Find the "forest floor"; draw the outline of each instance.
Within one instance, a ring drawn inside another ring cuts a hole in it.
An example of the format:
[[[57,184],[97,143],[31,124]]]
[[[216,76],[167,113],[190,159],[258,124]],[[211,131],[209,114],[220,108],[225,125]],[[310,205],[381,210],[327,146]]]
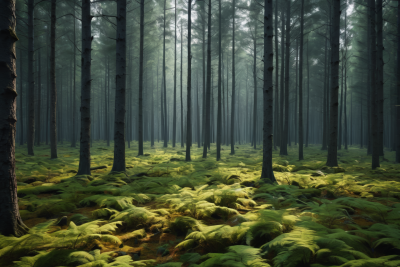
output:
[[[394,153],[387,151],[381,161],[381,168],[372,171],[370,167],[371,157],[366,155],[366,150],[355,147],[339,151],[339,167],[329,168],[325,166],[327,152],[314,145],[305,149],[305,161],[297,161],[297,146],[289,146],[289,156],[279,156],[279,151],[273,151],[274,170],[278,184],[268,184],[260,181],[262,158],[262,149],[253,150],[249,145],[236,145],[236,155],[229,155],[230,149],[223,145],[222,161],[216,162],[214,147],[206,160],[202,158],[202,148],[192,147],[192,162],[184,162],[184,148],[163,148],[160,142],[153,148],[146,142],[144,156],[137,157],[136,142],[126,152],[127,173],[110,173],[113,160],[113,150],[103,142],[95,142],[91,148],[92,176],[76,176],[79,162],[79,149],[65,144],[58,147],[59,159],[50,160],[48,146],[35,147],[35,156],[27,156],[26,146],[17,146],[16,159],[20,214],[31,232],[20,238],[0,236],[0,266],[46,267],[61,266],[101,267],[114,266],[152,266],[175,267],[202,266],[252,267],[273,266],[289,267],[302,266],[400,266],[400,165],[394,164]]]

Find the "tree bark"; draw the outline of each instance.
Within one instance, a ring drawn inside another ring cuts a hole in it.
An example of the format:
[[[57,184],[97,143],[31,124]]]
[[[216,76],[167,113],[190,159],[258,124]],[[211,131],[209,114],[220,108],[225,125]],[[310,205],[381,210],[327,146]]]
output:
[[[15,31],[16,25],[15,0],[0,0],[0,48],[0,85],[0,175],[0,234],[5,236],[12,235],[19,237],[27,233],[29,229],[24,225],[19,212],[17,192],[17,182],[15,170],[15,144],[17,119],[16,114],[17,104],[16,77],[17,79],[16,66],[16,56],[15,43],[18,39]]]
[[[127,12],[126,10],[127,0],[117,0],[117,25],[116,48],[116,80],[115,103],[114,140],[114,159],[112,171],[121,172],[126,172],[125,153],[125,129],[126,101],[126,18]]]
[[[299,65],[299,160],[303,160],[304,158],[303,151],[304,139],[303,134],[304,136],[303,123],[303,64],[304,58],[303,58],[304,36],[303,38],[304,30],[304,0],[301,0],[301,9],[300,14],[301,12],[300,25],[300,32]],[[289,73],[287,70],[287,74]],[[289,50],[286,51],[289,52]]]
[[[90,166],[90,151],[91,129],[91,119],[90,115],[91,109],[91,61],[91,44],[92,40],[91,31],[91,23],[92,17],[90,13],[90,0],[82,0],[82,33],[81,66],[81,109],[80,107],[81,115],[81,126],[80,149],[80,158],[79,167],[77,175],[91,175]]]
[[[73,88],[72,113],[72,134],[71,132],[72,138],[71,147],[76,147],[76,64],[76,21],[75,17],[73,17],[74,23],[73,39],[74,43],[74,48],[73,65],[74,63],[73,70]],[[75,10],[76,6],[76,2],[74,0],[74,15],[76,14]],[[105,118],[107,115],[107,113],[105,113]],[[106,123],[105,128],[108,127]],[[105,89],[106,91],[106,86]]]
[[[284,109],[285,81],[284,83],[285,71],[284,67],[285,65],[285,51],[284,47],[285,39],[285,14],[283,9],[282,7],[281,15],[282,19],[281,32],[281,71],[280,102],[280,155],[287,155],[287,143],[284,137],[284,130],[285,120],[284,113]]]
[[[380,167],[379,158],[379,132],[377,128],[379,125],[378,108],[377,81],[379,77],[376,72],[376,65],[377,67],[376,58],[377,53],[376,40],[376,21],[375,17],[376,11],[375,0],[369,0],[370,17],[370,21],[371,25],[370,29],[371,35],[370,33],[371,65],[370,71],[371,95],[371,121],[372,143],[372,169]]]
[[[396,163],[400,163],[400,1],[398,5],[397,22],[397,73],[397,107],[396,105],[397,113],[397,119],[396,117],[397,122],[397,126],[396,141],[397,139],[396,146]]]
[[[35,127],[35,114],[34,110],[35,102],[35,92],[34,69],[34,0],[28,0],[28,110],[27,141],[28,155],[34,155],[34,150],[33,145],[34,147]]]
[[[166,97],[167,99],[166,88],[166,56],[165,52],[166,36],[166,0],[164,0],[164,22],[163,45],[163,67],[162,72],[163,70],[162,78],[163,76],[163,83],[162,81],[163,87],[163,106],[164,116],[163,125],[164,147],[168,147],[168,140],[167,119],[167,104]]]
[[[288,155],[287,148],[288,142],[290,145],[289,137],[290,139],[289,132],[289,90],[290,74],[290,70],[289,66],[290,62],[290,50],[291,32],[291,28],[290,30],[291,25],[290,21],[291,15],[291,0],[287,0],[286,12],[286,27],[285,31],[286,35],[285,42],[286,50],[285,65],[285,99],[284,97],[285,105],[285,119],[283,137],[284,141],[283,142],[283,155]]]
[[[184,131],[183,116],[184,112],[183,103],[183,24],[181,19],[181,52],[180,73],[180,93],[181,111],[181,148],[185,147],[184,146]]]
[[[190,151],[191,147],[192,132],[191,117],[191,63],[192,59],[191,50],[191,15],[192,5],[191,0],[189,0],[188,3],[188,46],[188,52],[187,56],[188,60],[187,87],[187,123],[186,128],[187,126],[186,139],[186,161],[191,161],[191,155]]]
[[[277,39],[278,33],[278,0],[275,0],[275,22],[274,26],[275,30],[275,34],[276,38],[274,38],[275,40],[275,89],[276,87],[275,94],[276,95],[275,102],[275,123],[274,134],[275,134],[273,142],[274,142],[274,148],[276,151],[276,146],[279,146],[280,142],[280,133],[278,134],[282,120],[280,119],[279,108],[279,102],[280,104],[279,97],[279,50],[278,37]],[[253,139],[255,140],[256,130],[256,118],[254,118],[253,121],[253,127],[254,135]],[[256,108],[254,113],[255,115],[256,110]],[[257,21],[255,24],[257,25]]]
[[[24,127],[23,120],[24,116],[23,111],[23,73],[22,54],[22,49],[20,49],[20,62],[19,60],[20,67],[19,65],[20,73],[20,82],[19,80],[20,90],[19,94],[20,96],[20,135],[20,145],[23,145],[24,143],[24,132],[23,125]]]
[[[56,40],[55,36],[56,32],[56,0],[51,0],[51,27],[50,32],[51,30],[50,37],[51,48],[50,55],[50,78],[51,90],[50,113],[50,138],[51,154],[51,158],[53,159],[57,158],[57,90],[56,86],[55,53],[55,44]]]
[[[328,42],[328,38],[325,38],[325,44],[324,63],[324,86],[323,91],[324,89],[323,113],[323,117],[322,142],[322,146],[321,150],[327,150],[327,133],[328,123],[327,119],[328,115],[327,113],[328,108],[327,101],[328,97],[329,97],[327,93],[328,84],[327,79],[328,74],[327,72],[328,52],[328,48],[327,44]]]
[[[37,78],[38,76],[38,85],[37,87],[38,91],[37,100],[38,98],[37,105],[37,115],[36,113],[37,118],[36,123],[37,121],[36,130],[37,128],[36,145],[39,146],[40,146],[41,133],[41,89],[42,85],[41,78],[42,71],[41,70],[41,51],[39,48],[37,59],[38,73]]]
[[[338,131],[338,101],[339,79],[339,66],[340,58],[339,60],[340,37],[340,17],[341,13],[340,6],[340,0],[333,0],[333,6],[331,24],[332,24],[331,37],[331,82],[330,99],[331,97],[330,106],[329,136],[328,156],[326,165],[330,167],[338,166],[337,153]]]
[[[206,116],[205,120],[204,139],[203,154],[203,158],[207,158],[207,150],[210,144],[211,124],[210,125],[211,99],[211,0],[209,0],[208,7],[208,20],[207,43],[207,74],[206,97],[205,102],[206,106],[205,114]]]
[[[221,92],[222,80],[222,8],[221,1],[223,0],[219,0],[218,3],[219,9],[219,13],[218,17],[219,21],[218,45],[218,94],[217,127],[217,150],[216,159],[218,162],[221,158],[221,148],[222,126],[222,96]]]
[[[307,119],[306,130],[305,147],[308,147],[309,143],[309,138],[310,122],[310,118],[309,114],[310,108],[310,77],[309,58],[309,41],[307,41],[307,116],[306,114]]]
[[[235,147],[234,149],[235,141],[235,114],[235,91],[236,93],[235,87],[236,83],[235,78],[236,80],[235,73],[235,26],[236,4],[236,0],[233,0],[232,7],[232,18],[233,18],[232,22],[233,26],[232,33],[232,87],[231,108],[231,153],[229,154],[234,155],[235,153]]]
[[[253,60],[253,77],[254,93],[253,116],[253,127],[252,138],[253,148],[256,149],[257,147],[256,137],[257,125],[257,100],[258,102],[257,95],[257,29],[258,21],[255,21],[254,30],[253,49],[254,53]]]
[[[176,0],[175,1],[175,18],[174,29],[175,33],[174,38],[175,45],[174,46],[174,77],[173,75],[174,82],[174,86],[173,113],[173,127],[172,146],[175,147],[176,145],[176,127],[177,119],[176,112],[177,114],[176,107],[177,103],[176,102],[176,63],[177,53],[176,49],[177,45],[177,7]]]
[[[144,151],[143,150],[143,76],[144,68],[143,70],[144,58],[143,52],[144,50],[144,0],[140,0],[140,46],[139,73],[139,115],[138,136],[138,156],[143,155]]]
[[[383,11],[382,0],[376,0],[376,10],[377,18],[376,16],[377,42],[377,47],[376,45],[377,53],[377,72],[376,70],[377,77],[376,84],[377,112],[378,120],[377,118],[378,126],[377,124],[378,134],[378,142],[379,156],[384,156],[384,140],[383,142],[384,136],[384,79],[384,71],[383,48],[384,50],[383,43],[383,20],[382,15]]]
[[[264,79],[263,94],[263,153],[262,170],[261,179],[267,180],[268,178],[270,182],[276,182],[272,167],[273,134],[273,59],[273,21],[273,8],[271,0],[264,0],[264,66],[263,75]]]

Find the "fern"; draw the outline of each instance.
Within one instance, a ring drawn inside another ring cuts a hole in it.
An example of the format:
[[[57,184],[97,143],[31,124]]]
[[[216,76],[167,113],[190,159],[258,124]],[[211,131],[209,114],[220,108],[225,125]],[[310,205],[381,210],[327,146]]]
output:
[[[206,260],[200,264],[194,266],[203,267],[219,266],[234,267],[271,267],[260,255],[260,250],[249,246],[239,245],[229,247],[227,253],[210,253],[201,258],[206,259]]]

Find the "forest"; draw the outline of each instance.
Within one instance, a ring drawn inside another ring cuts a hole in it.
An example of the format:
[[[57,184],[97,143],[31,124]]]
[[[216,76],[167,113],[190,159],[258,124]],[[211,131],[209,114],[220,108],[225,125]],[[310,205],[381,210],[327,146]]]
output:
[[[23,267],[358,267],[400,267],[400,1],[394,0],[0,0],[0,267]]]

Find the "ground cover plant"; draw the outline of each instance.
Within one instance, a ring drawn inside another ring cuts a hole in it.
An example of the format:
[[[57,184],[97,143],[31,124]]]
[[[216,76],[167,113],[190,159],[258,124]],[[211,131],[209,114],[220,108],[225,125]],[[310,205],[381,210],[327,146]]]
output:
[[[224,152],[219,163],[213,158],[202,159],[202,150],[194,147],[190,164],[184,161],[184,151],[180,148],[164,148],[158,143],[152,150],[146,142],[148,154],[138,157],[134,149],[126,150],[127,173],[111,172],[112,160],[112,149],[102,142],[94,142],[92,149],[92,176],[76,175],[79,150],[65,145],[59,146],[60,155],[59,159],[49,159],[47,147],[38,147],[35,157],[26,155],[24,146],[19,146],[16,151],[19,206],[23,221],[31,230],[23,237],[0,236],[0,266],[42,267],[69,266],[179,266],[183,267],[208,266],[283,266],[400,266],[400,167],[394,163],[394,153],[387,151],[379,169],[370,170],[370,159],[365,150],[354,147],[339,152],[339,167],[329,168],[325,166],[326,153],[316,146],[306,148],[307,160],[297,161],[294,145],[289,150],[289,156],[280,156],[274,151],[274,172],[278,183],[270,184],[260,180],[261,172],[262,150],[255,150],[248,145],[238,145],[235,156]]]

